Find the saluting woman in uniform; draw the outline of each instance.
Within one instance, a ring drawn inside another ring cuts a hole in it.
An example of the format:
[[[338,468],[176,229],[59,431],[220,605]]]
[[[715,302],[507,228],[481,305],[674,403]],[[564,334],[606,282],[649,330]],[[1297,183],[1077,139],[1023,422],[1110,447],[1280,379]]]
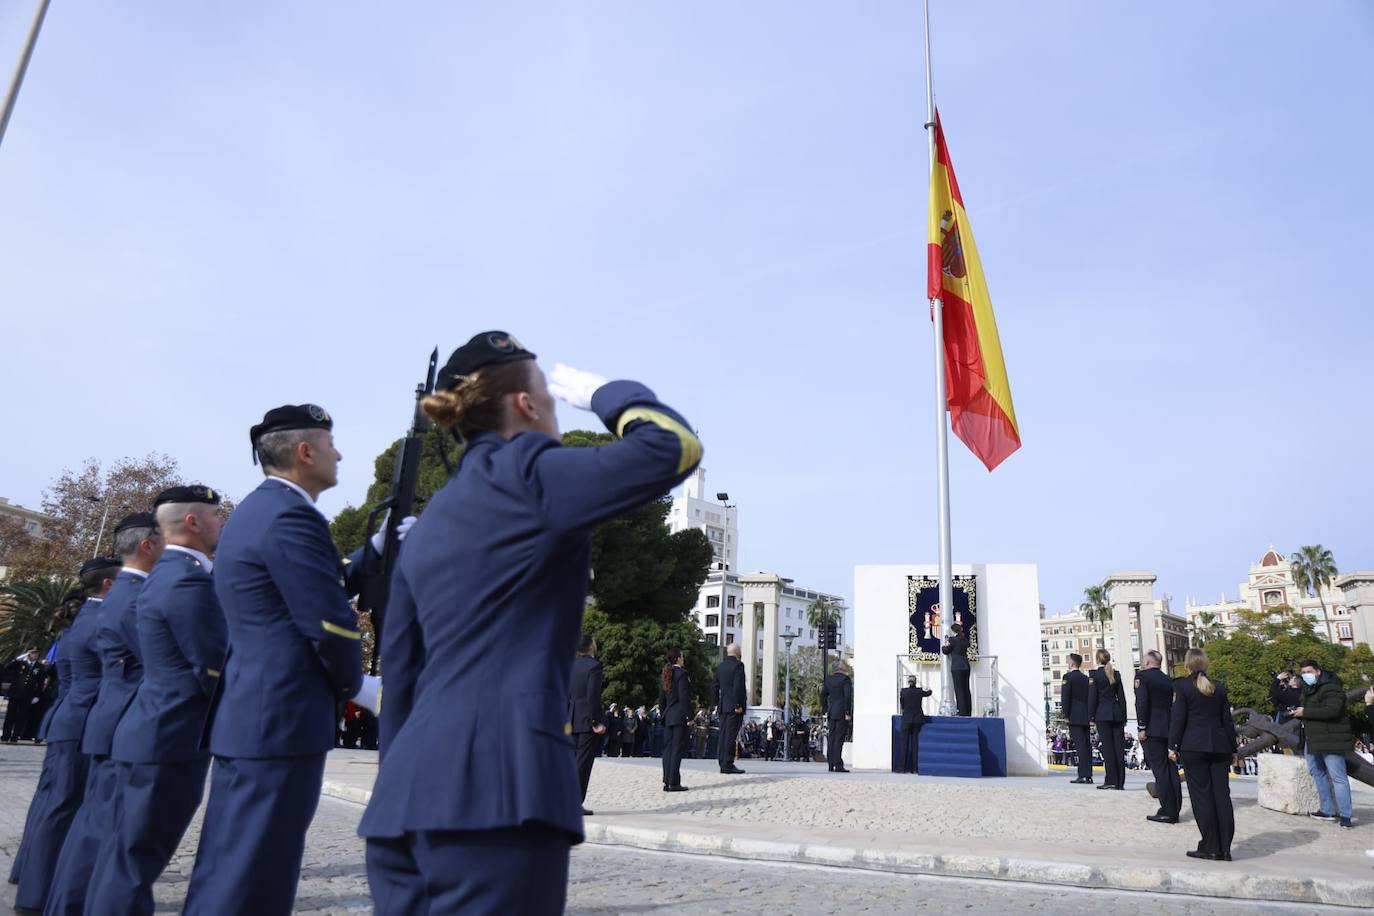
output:
[[[664,711],[665,743],[663,758],[664,791],[675,792],[688,790],[681,784],[680,767],[687,746],[687,732],[690,707],[690,695],[688,677],[682,665],[684,655],[680,649],[670,649],[661,676],[662,684],[659,699],[659,707]]]
[[[1111,661],[1111,654],[1106,649],[1097,649],[1096,656],[1099,667],[1090,672],[1088,707],[1097,727],[1104,768],[1104,782],[1098,789],[1124,789],[1125,771],[1124,728],[1126,720],[1126,705],[1123,684]]]
[[[1234,813],[1230,795],[1229,774],[1237,748],[1237,736],[1225,685],[1207,677],[1208,657],[1202,649],[1190,648],[1184,657],[1188,676],[1174,680],[1174,700],[1170,714],[1169,759],[1183,763],[1190,802],[1201,836],[1197,849],[1186,852],[1189,857],[1231,861],[1231,845],[1235,828]]]
[[[500,913],[561,913],[565,902],[570,845],[584,839],[579,787],[569,735],[568,687],[589,578],[591,534],[597,525],[661,496],[695,469],[702,449],[686,421],[639,383],[604,379],[558,365],[548,381],[530,352],[509,334],[495,331],[478,334],[452,355],[422,408],[434,422],[453,431],[466,446],[460,465],[409,532],[391,585],[381,649],[384,689],[380,722],[381,764],[372,799],[358,830],[367,840],[368,876],[377,914]],[[554,397],[595,413],[620,440],[597,449],[561,446]]]

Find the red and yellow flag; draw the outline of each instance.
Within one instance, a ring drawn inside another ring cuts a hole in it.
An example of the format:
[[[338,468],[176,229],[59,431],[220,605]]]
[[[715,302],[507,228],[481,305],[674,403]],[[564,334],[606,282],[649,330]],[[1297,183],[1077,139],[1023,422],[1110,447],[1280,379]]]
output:
[[[931,176],[928,234],[928,298],[942,298],[947,403],[953,431],[991,471],[1021,446],[1021,442],[991,301],[937,112],[936,119],[936,160]]]

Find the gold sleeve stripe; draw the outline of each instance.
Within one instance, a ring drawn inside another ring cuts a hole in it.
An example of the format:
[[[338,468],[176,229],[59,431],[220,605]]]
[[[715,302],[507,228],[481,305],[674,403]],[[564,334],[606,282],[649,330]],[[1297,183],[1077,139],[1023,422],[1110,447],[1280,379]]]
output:
[[[326,632],[334,635],[356,640],[360,640],[361,636],[360,632],[356,630],[351,630],[333,623],[327,620],[322,620],[321,625]]]
[[[695,466],[700,460],[702,453],[701,443],[693,433],[675,419],[659,411],[644,407],[632,407],[622,413],[617,424],[617,435],[622,437],[627,426],[637,420],[645,421],[677,434],[681,448],[681,456],[676,472],[680,474]]]
[[[221,676],[221,672],[218,670],[206,668],[205,673],[210,676],[217,678]]]

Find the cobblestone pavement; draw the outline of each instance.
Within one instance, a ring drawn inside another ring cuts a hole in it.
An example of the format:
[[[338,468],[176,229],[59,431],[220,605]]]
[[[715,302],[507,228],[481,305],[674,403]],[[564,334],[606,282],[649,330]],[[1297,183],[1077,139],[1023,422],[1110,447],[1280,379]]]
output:
[[[888,874],[846,869],[812,868],[698,856],[663,854],[585,845],[573,851],[568,904],[569,913],[596,914],[647,912],[669,909],[689,913],[833,913],[837,912],[1000,913],[1019,911],[1061,914],[1099,913],[1104,907],[1147,908],[1153,914],[1209,914],[1341,912],[1332,907],[1294,907],[1182,897],[1150,897],[1133,893]],[[354,834],[362,806],[324,797],[309,835],[296,911],[309,914],[370,913],[363,862],[363,844]],[[0,865],[6,873],[19,840],[26,808],[41,765],[42,748],[0,746]],[[199,817],[155,892],[159,912],[176,912],[184,895],[199,827]],[[636,763],[622,763],[601,769],[601,791],[607,801],[620,780],[638,776]],[[785,794],[803,797],[809,777],[798,777]],[[15,888],[4,884],[0,904],[12,906]]]

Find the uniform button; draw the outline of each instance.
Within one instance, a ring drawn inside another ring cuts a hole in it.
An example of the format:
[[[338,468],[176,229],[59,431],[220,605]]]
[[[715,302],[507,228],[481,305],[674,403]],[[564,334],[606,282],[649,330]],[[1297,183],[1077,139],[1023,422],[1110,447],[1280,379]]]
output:
[[[564,730],[565,736],[570,736],[573,732],[571,723],[565,723]]]

